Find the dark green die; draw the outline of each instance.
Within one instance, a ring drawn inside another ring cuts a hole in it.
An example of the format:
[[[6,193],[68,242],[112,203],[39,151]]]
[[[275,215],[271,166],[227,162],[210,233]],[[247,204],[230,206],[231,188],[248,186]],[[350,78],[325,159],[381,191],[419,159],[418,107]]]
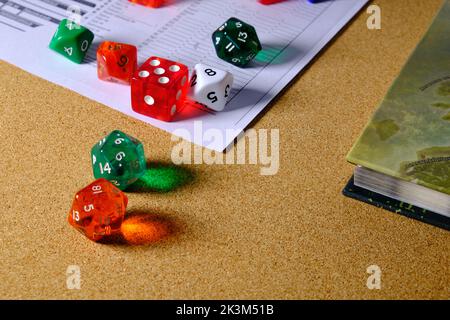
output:
[[[146,167],[146,161],[143,147],[140,141],[116,129],[96,144],[91,151],[91,157],[94,175],[96,179],[103,178],[107,179],[120,189],[123,190],[140,178],[145,173]]]
[[[254,27],[236,18],[233,17],[229,19],[213,33],[212,38],[218,57],[236,66],[243,67],[249,63],[262,49],[261,45]]]
[[[94,34],[88,29],[72,21],[65,19],[63,19],[60,23],[49,45],[51,49],[61,54],[70,60],[76,63],[81,63],[83,60],[94,38]]]

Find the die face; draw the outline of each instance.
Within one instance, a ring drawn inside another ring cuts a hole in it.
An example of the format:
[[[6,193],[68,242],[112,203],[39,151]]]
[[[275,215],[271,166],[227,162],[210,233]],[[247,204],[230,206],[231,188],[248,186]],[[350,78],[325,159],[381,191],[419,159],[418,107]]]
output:
[[[125,194],[105,179],[98,179],[78,192],[75,196],[68,218],[69,223],[88,238],[94,241],[98,241],[105,237],[118,233],[124,217],[128,200]]]
[[[99,47],[97,51],[97,55],[98,77],[103,80],[125,84],[129,84],[132,76],[137,68],[137,49],[135,46],[126,44],[107,41],[104,41]]]
[[[103,178],[108,180],[118,188],[124,190],[138,179],[145,173],[146,167],[146,161],[143,146],[138,140],[116,129],[106,137],[98,142],[91,150],[91,158],[94,176],[96,178]]]
[[[164,0],[129,0],[129,2],[135,3],[146,6],[156,8],[160,7],[164,4]]]
[[[242,67],[248,64],[262,49],[258,36],[254,27],[236,18],[230,18],[220,27],[213,33],[212,38],[218,57],[237,66]]]
[[[60,23],[49,45],[51,49],[61,54],[70,60],[76,63],[81,63],[83,60],[94,38],[94,34],[86,28],[73,22],[63,19]]]
[[[133,77],[131,81],[131,99],[132,109],[136,112],[159,120],[166,121],[171,121],[172,117],[169,112],[167,107],[168,103],[167,94],[163,91],[158,89],[150,91],[149,85],[142,79]]]
[[[131,81],[132,108],[135,112],[164,121],[172,121],[177,111],[181,109],[185,100],[188,88],[188,68],[184,65],[180,63],[156,57],[150,57],[134,74]]]
[[[205,105],[211,109],[217,111],[222,111],[226,104],[230,94],[233,82],[233,75],[225,71],[216,68],[201,64],[197,64],[194,69],[195,70],[190,82],[190,86],[189,97],[194,100]]]

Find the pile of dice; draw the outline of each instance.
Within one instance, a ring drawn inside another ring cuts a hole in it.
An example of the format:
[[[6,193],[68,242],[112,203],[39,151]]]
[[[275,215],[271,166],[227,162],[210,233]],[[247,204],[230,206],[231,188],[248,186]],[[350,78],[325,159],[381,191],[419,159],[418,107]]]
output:
[[[99,79],[107,81],[129,84],[131,88],[131,107],[136,112],[163,121],[171,121],[184,105],[187,97],[215,111],[221,111],[225,108],[233,83],[233,75],[226,71],[202,64],[195,65],[193,74],[189,81],[189,68],[181,63],[154,56],[138,67],[137,62],[137,48],[129,44],[106,41],[100,44],[97,50],[97,67]],[[236,18],[230,18],[212,34],[212,39],[217,55],[222,59],[236,66],[244,67],[253,59],[262,48],[254,27]],[[61,22],[50,43],[50,48],[77,63],[81,63],[94,38],[94,34],[86,28],[70,20],[65,19]]]
[[[91,159],[94,176],[97,180],[81,190],[76,194],[68,217],[69,223],[88,238],[94,241],[98,241],[106,237],[120,233],[120,229],[124,218],[128,201],[127,197],[122,191],[139,179],[146,172],[146,159],[142,143],[136,139],[118,130],[115,130],[95,144],[91,151]]]
[[[134,111],[163,121],[171,121],[183,105],[187,97],[216,111],[224,110],[233,82],[233,74],[204,64],[195,65],[193,74],[189,81],[189,72],[187,66],[177,62],[154,56],[138,67],[137,62],[137,47],[128,44],[105,41],[100,44],[97,51],[98,76],[100,80],[129,84],[131,88],[131,106]],[[125,215],[128,199],[123,191],[141,177],[146,172],[146,160],[142,143],[136,139],[116,129],[96,144],[91,149],[91,159],[94,176],[97,180],[76,193],[68,218],[69,223],[88,238],[97,241],[119,233]],[[244,67],[253,59],[262,48],[255,29],[250,25],[236,18],[230,18],[212,34],[212,39],[217,55],[222,59],[238,67]],[[51,40],[49,47],[77,64],[82,62],[94,38],[94,33],[73,21],[63,19]],[[163,4],[163,0],[128,0],[157,8]],[[283,0],[259,0],[264,4],[272,4]]]

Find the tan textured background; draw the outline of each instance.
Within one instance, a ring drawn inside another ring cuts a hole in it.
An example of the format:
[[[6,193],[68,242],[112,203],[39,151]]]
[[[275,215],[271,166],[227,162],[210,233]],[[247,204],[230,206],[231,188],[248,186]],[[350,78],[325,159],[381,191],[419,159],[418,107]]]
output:
[[[104,134],[117,128],[142,139],[150,159],[161,162],[170,161],[171,142],[169,134],[123,115],[79,95],[24,72],[4,62],[0,62],[0,135],[2,142],[0,146],[0,298],[287,298],[450,298],[450,233],[440,229],[343,197],[341,191],[351,174],[353,167],[345,162],[345,155],[438,10],[442,0],[377,0],[383,11],[383,30],[370,32],[366,27],[367,15],[363,12],[353,22],[294,83],[255,124],[254,128],[281,128],[281,166],[278,176],[264,177],[259,175],[259,167],[254,165],[217,166],[193,165],[187,168],[196,177],[192,183],[167,194],[151,192],[129,194],[129,212],[165,218],[177,230],[165,240],[155,244],[140,246],[119,244],[101,245],[88,241],[67,224],[66,218],[74,193],[92,180],[89,158],[90,147]],[[372,291],[366,288],[366,267],[377,263],[382,269],[382,290]],[[66,267],[72,264],[81,266],[82,290],[66,290]]]

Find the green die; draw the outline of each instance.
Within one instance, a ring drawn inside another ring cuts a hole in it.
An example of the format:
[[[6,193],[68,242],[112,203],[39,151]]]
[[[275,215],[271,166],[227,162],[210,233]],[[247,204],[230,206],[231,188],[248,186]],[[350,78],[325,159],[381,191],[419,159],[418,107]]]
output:
[[[51,49],[61,54],[70,60],[76,63],[81,63],[94,38],[94,34],[88,29],[72,21],[65,19],[63,19],[60,23],[49,45]]]
[[[140,141],[116,129],[96,144],[91,151],[91,157],[94,176],[96,179],[103,178],[107,179],[120,189],[123,190],[140,178],[145,173],[146,167],[146,161],[143,147]]]
[[[213,33],[212,38],[218,57],[230,63],[239,67],[243,67],[249,63],[262,49],[261,45],[254,27],[236,18],[233,17],[229,19]]]

